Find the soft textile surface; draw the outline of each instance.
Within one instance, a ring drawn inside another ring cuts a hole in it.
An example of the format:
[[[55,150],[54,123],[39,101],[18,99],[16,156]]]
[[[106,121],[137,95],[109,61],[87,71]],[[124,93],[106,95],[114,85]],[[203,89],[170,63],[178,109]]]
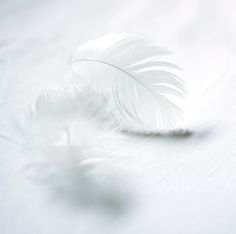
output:
[[[236,129],[235,89],[236,85],[236,46],[235,15],[236,3],[232,0],[148,0],[130,1],[88,0],[84,1],[26,0],[1,0],[0,5],[0,166],[0,234],[31,233],[50,234],[54,233],[109,234],[173,234],[210,234],[236,234],[236,157],[235,153]],[[181,76],[186,82],[188,93],[185,105],[185,122],[182,130],[163,135],[134,135],[124,134],[116,135],[104,134],[98,137],[85,128],[79,135],[88,137],[79,140],[77,146],[71,147],[69,157],[67,148],[46,148],[39,152],[32,152],[19,145],[21,138],[16,131],[17,127],[8,119],[12,116],[19,117],[26,106],[34,102],[41,91],[57,86],[63,87],[66,82],[71,59],[77,46],[84,41],[95,38],[109,32],[123,32],[144,34],[170,49],[174,54],[169,58],[182,68]],[[87,160],[80,164],[81,158]]]

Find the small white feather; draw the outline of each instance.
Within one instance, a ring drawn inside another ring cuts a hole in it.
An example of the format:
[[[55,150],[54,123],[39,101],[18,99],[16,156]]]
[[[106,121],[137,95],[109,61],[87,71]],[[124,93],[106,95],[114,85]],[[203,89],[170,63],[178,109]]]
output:
[[[184,83],[177,75],[165,70],[172,68],[179,68],[173,64],[159,59],[164,55],[168,55],[168,51],[156,45],[155,43],[133,35],[125,34],[109,34],[92,41],[90,41],[80,47],[77,51],[72,62],[72,71],[81,77],[80,83],[83,78],[93,92],[106,97],[108,101],[116,121],[121,129],[136,132],[157,132],[172,129],[181,118],[181,110],[171,96],[182,98],[185,93],[185,88]]]

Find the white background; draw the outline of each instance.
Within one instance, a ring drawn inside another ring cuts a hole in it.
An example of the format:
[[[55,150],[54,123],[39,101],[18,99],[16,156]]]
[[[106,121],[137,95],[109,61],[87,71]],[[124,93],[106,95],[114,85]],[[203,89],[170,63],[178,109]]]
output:
[[[88,212],[74,205],[68,208],[66,199],[57,200],[47,195],[47,190],[55,189],[39,185],[27,178],[23,168],[25,157],[21,157],[23,149],[2,138],[0,142],[0,234],[7,234],[64,234],[68,233],[91,234],[144,234],[186,234],[232,234],[236,233],[236,157],[235,153],[236,133],[235,85],[236,73],[235,65],[236,61],[236,3],[232,0],[106,0],[70,0],[40,0],[0,0],[0,103],[1,135],[10,134],[5,122],[10,113],[16,116],[26,105],[33,102],[39,93],[46,88],[64,84],[71,57],[79,44],[89,39],[93,39],[106,33],[117,32],[139,33],[156,40],[171,50],[174,54],[169,58],[183,68],[181,75],[185,80],[188,91],[188,95],[185,105],[185,126],[191,133],[188,137],[177,138],[136,138],[127,143],[120,142],[106,148],[106,143],[103,144],[107,156],[115,149],[118,153],[117,163],[128,171],[129,177],[127,181],[121,175],[121,184],[131,180],[135,191],[129,191],[132,202],[120,216],[90,208]]]

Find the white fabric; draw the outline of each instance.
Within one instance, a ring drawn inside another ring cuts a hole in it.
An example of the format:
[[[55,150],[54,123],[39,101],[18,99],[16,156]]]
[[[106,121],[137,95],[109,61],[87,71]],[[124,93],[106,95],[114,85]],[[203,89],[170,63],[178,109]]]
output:
[[[14,132],[10,132],[7,121],[8,115],[18,116],[23,108],[34,101],[43,89],[65,84],[72,55],[78,45],[86,40],[95,38],[109,32],[120,32],[139,33],[156,40],[173,52],[171,60],[183,68],[182,75],[186,82],[188,91],[185,110],[185,123],[184,128],[189,130],[186,134],[157,137],[126,136],[118,141],[106,137],[94,151],[112,158],[107,160],[108,167],[112,164],[111,173],[119,178],[112,181],[114,190],[125,190],[118,198],[122,213],[93,208],[82,208],[76,204],[68,205],[68,197],[59,198],[48,196],[48,190],[55,190],[54,186],[43,186],[26,177],[24,167],[27,154],[21,147],[1,137],[0,142],[0,234],[32,233],[47,234],[57,233],[84,234],[141,234],[145,233],[154,234],[211,234],[236,234],[236,157],[235,153],[236,127],[235,91],[236,35],[235,0],[122,0],[118,1],[100,0],[65,0],[57,1],[53,0],[31,1],[1,0],[0,5],[0,116],[1,122],[0,135],[16,137]]]

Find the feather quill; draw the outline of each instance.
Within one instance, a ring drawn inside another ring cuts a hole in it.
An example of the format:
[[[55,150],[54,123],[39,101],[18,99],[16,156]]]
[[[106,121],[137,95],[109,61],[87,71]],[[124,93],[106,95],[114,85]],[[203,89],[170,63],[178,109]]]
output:
[[[72,61],[72,72],[80,77],[80,83],[84,80],[94,93],[105,96],[109,102],[110,109],[121,130],[125,130],[133,132],[158,132],[172,129],[181,119],[181,109],[174,100],[184,97],[185,91],[185,86],[183,80],[168,70],[173,69],[179,69],[176,65],[159,59],[164,56],[170,53],[153,42],[134,35],[124,34],[109,34],[92,41],[90,41],[79,47]]]

